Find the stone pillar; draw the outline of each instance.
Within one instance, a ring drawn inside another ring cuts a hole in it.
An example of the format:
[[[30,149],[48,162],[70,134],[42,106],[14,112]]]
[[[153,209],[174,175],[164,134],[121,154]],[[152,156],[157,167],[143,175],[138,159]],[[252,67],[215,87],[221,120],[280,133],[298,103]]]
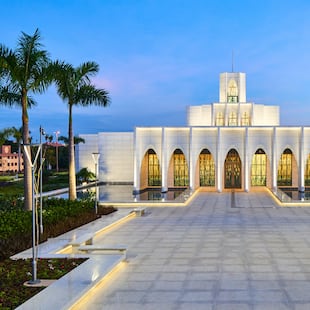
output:
[[[277,154],[276,147],[277,141],[276,136],[277,132],[276,131],[276,127],[273,128],[272,146],[272,183],[272,190],[277,190]]]
[[[195,186],[194,181],[195,180],[194,173],[194,165],[193,161],[192,138],[192,133],[193,135],[192,127],[190,127],[189,136],[189,186],[190,190],[194,190]]]
[[[304,127],[301,127],[300,137],[299,154],[299,190],[300,192],[304,192],[305,190],[305,163],[304,144]]]
[[[137,129],[135,129],[134,134],[134,187],[133,192],[134,194],[139,192],[140,188],[140,166],[138,162],[138,152],[137,133]]]
[[[245,154],[244,155],[244,186],[245,192],[249,192],[249,164],[248,147],[248,127],[246,127],[245,130],[244,150]]]
[[[220,141],[220,127],[218,127],[217,141],[216,148],[216,178],[217,190],[218,192],[222,192],[222,171],[221,156]]]
[[[165,129],[163,126],[162,130],[161,147],[161,168],[162,186],[161,191],[163,192],[167,192],[168,190],[168,176],[167,157],[166,142],[165,133]]]

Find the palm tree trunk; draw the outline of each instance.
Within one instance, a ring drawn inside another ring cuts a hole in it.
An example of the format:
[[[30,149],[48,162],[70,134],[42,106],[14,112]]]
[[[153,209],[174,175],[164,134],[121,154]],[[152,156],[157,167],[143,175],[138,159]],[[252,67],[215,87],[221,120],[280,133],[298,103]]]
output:
[[[24,209],[27,210],[32,210],[32,177],[31,164],[28,159],[24,151],[24,205]],[[26,91],[23,91],[22,96],[22,113],[23,135],[23,140],[24,144],[28,144],[29,142],[29,122],[27,110],[27,95]],[[27,146],[29,154],[29,158],[31,162],[31,153],[30,146]]]
[[[18,173],[19,175],[21,171],[20,166],[21,168],[21,144],[19,140],[18,142]]]
[[[74,144],[74,138],[72,124],[72,104],[69,103],[69,128],[68,132],[69,142],[69,199],[71,200],[75,200],[76,198],[76,184],[75,167],[75,163]]]

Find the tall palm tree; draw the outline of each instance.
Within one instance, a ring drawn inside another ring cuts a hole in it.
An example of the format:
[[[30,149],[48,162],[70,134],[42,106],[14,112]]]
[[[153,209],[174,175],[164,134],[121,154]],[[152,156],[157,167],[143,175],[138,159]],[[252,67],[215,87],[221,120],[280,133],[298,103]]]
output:
[[[35,103],[28,94],[43,93],[52,81],[52,70],[49,70],[50,59],[47,51],[43,49],[41,42],[41,37],[38,28],[33,35],[29,35],[23,32],[19,39],[15,50],[11,50],[0,44],[0,72],[2,76],[1,82],[3,82],[0,88],[0,102],[11,106],[16,105],[22,108],[23,144],[30,144],[28,108]],[[25,159],[24,166],[24,203],[25,209],[30,210],[32,207],[32,193],[31,188],[32,184],[31,177],[31,164]]]
[[[17,128],[13,126],[11,129],[11,134],[14,138],[16,142],[18,145],[18,173],[20,173],[20,166],[21,148],[21,144],[23,140],[23,127]]]
[[[74,145],[76,145],[80,143],[85,143],[85,139],[81,137],[75,135],[74,138]],[[61,135],[58,139],[59,141],[63,141],[65,145],[68,145],[69,140],[68,137],[62,136]]]
[[[107,90],[96,88],[91,82],[90,78],[99,72],[99,65],[94,62],[86,62],[75,68],[72,65],[58,62],[54,64],[55,68],[55,74],[56,78],[55,80],[57,91],[60,97],[67,103],[69,112],[68,132],[69,162],[69,199],[72,200],[76,199],[76,188],[75,165],[74,143],[74,139],[72,119],[72,114],[73,106],[85,106],[94,105],[106,107],[110,101]]]

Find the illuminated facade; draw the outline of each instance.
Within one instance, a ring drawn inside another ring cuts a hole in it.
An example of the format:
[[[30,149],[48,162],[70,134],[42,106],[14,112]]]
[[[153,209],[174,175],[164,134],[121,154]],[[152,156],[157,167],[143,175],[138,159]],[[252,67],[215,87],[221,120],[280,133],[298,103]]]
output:
[[[97,152],[101,153],[99,168],[100,181],[108,182],[132,183],[135,191],[150,187],[159,187],[165,192],[168,188],[183,187],[188,187],[192,189],[202,188],[219,192],[230,189],[249,191],[255,187],[264,186],[274,189],[280,186],[295,187],[302,191],[310,184],[310,127],[292,127],[280,126],[280,111],[278,106],[251,103],[246,101],[246,78],[244,73],[220,73],[219,102],[200,106],[189,106],[187,110],[187,127],[136,127],[134,133],[100,133],[93,135],[81,135],[87,142],[78,146],[78,168],[88,167],[94,170],[90,153]]]

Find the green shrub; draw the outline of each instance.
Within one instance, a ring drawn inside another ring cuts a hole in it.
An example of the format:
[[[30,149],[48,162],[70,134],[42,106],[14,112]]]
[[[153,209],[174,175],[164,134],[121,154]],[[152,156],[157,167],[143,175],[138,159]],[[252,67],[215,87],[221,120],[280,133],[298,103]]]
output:
[[[0,199],[1,208],[0,209],[0,258],[4,258],[32,246],[31,242],[32,226],[32,212],[23,210],[22,199],[10,199]],[[51,198],[53,199],[44,199],[43,204],[43,211],[42,215],[44,227],[44,235],[40,235],[41,242],[50,237],[54,237],[97,218],[97,216],[94,212],[94,202],[90,200],[79,201],[79,200],[72,201],[64,199]]]

